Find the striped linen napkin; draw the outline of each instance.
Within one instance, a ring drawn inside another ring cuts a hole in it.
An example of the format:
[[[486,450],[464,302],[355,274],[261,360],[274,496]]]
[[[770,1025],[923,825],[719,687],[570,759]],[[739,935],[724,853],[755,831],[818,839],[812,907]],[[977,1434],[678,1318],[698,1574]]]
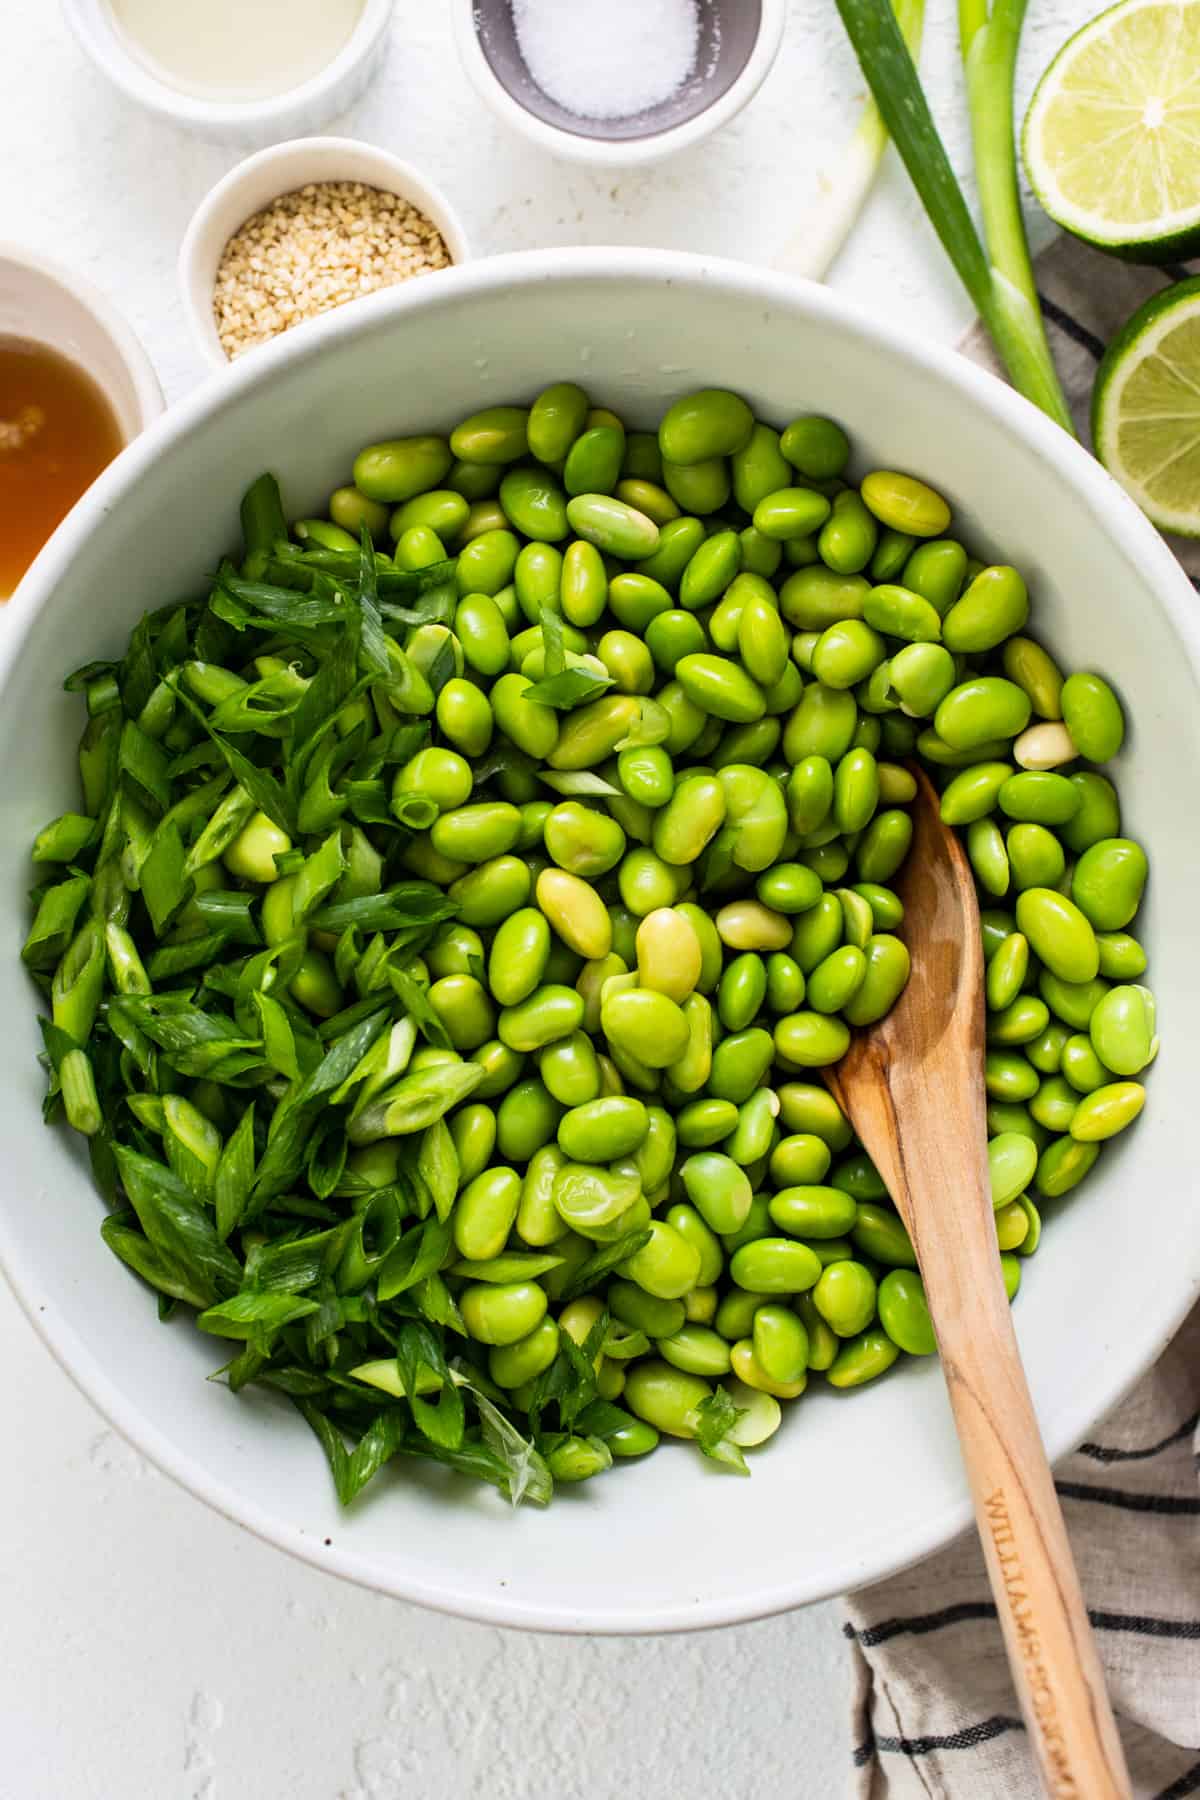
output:
[[[1056,1481],[1138,1800],[1181,1800],[1200,1793],[1200,1311],[1198,1306],[1153,1369],[1080,1448],[1056,1469]],[[863,1800],[1032,1800],[1039,1790],[975,1531],[900,1576],[847,1596],[845,1630],[854,1664],[853,1738],[854,1794]],[[1104,346],[1141,302],[1160,287],[1192,270],[1153,271],[1126,266],[1063,237],[1038,262],[1038,275],[1051,343],[1084,442],[1092,379]],[[1172,540],[1183,566],[1200,588],[1200,543]],[[981,327],[960,346],[973,360],[998,368]]]

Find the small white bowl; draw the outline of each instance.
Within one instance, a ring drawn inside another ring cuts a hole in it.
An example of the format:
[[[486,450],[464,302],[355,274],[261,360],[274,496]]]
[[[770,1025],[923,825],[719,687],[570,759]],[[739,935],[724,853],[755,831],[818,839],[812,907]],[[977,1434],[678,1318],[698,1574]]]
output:
[[[123,442],[129,443],[164,410],[164,399],[155,371],[134,332],[101,292],[71,270],[21,246],[0,242],[0,337],[20,338],[49,346],[89,373],[111,404]]]
[[[315,182],[349,181],[362,183],[398,195],[422,211],[439,230],[454,266],[469,260],[470,254],[462,224],[443,194],[403,160],[358,140],[333,137],[304,138],[264,149],[235,166],[204,198],[189,224],[181,246],[178,269],[185,309],[201,352],[213,368],[229,368],[230,361],[217,334],[213,305],[216,277],[225,245],[241,225],[277,198]]]
[[[159,79],[124,41],[105,0],[62,0],[64,14],[83,50],[116,87],[149,110],[201,134],[247,148],[287,136],[317,131],[327,120],[351,105],[363,92],[383,59],[394,0],[365,0],[358,23],[340,51],[320,73],[299,86],[281,94],[245,101],[218,102],[190,95]]]
[[[654,106],[624,119],[590,119],[573,115],[543,92],[529,72],[517,41],[511,0],[450,0],[458,50],[467,75],[482,98],[504,122],[556,157],[610,168],[634,166],[660,160],[702,140],[736,115],[754,95],[776,60],[785,24],[786,0],[697,0],[701,35],[696,68],[676,94]]]

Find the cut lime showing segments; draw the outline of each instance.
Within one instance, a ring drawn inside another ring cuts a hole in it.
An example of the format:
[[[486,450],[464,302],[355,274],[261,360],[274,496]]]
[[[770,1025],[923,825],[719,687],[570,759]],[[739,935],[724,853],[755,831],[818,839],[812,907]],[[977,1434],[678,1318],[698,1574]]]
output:
[[[1200,0],[1121,0],[1070,38],[1042,77],[1026,118],[1022,146],[1029,180],[1042,206],[1060,226],[1098,247],[1135,261],[1171,261],[1200,249]]]
[[[1152,297],[1137,311],[1110,346],[1100,366],[1093,393],[1092,426],[1096,455],[1160,529],[1200,538],[1200,277],[1181,282]]]

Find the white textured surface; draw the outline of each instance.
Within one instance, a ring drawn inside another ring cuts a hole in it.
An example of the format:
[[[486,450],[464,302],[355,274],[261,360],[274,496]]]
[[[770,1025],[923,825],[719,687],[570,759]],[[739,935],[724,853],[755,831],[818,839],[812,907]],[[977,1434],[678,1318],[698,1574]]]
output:
[[[665,1641],[571,1641],[513,1634],[436,1617],[344,1586],[259,1544],[151,1472],[77,1395],[1,1287],[0,1607],[6,1649],[0,1699],[0,1795],[17,1800],[411,1800],[439,1792],[454,1800],[604,1800],[716,1787],[736,1800],[834,1796],[846,1786],[845,1672],[834,1607],[709,1635]],[[462,86],[443,7],[400,2],[389,59],[377,85],[336,128],[377,141],[425,169],[460,209],[477,252],[581,242],[662,243],[769,262],[836,155],[861,84],[829,0],[794,0],[783,55],[759,97],[726,132],[661,168],[618,179],[547,161],[497,127]],[[124,309],[154,359],[169,399],[183,394],[204,372],[183,325],[173,265],[191,209],[237,153],[183,135],[137,111],[103,84],[69,38],[50,0],[6,0],[0,78],[3,233],[71,261]],[[968,314],[902,174],[891,168],[835,275],[835,285],[940,338],[957,335]],[[958,167],[965,149],[952,29],[945,0],[932,0],[925,70]],[[1078,0],[1044,0],[1027,31],[1025,69],[1030,79],[1089,9]]]

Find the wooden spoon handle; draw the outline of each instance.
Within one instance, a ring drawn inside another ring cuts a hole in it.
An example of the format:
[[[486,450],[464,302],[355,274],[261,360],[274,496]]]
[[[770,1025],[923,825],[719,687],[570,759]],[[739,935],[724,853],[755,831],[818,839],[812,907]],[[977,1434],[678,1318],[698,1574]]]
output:
[[[1016,1687],[1046,1792],[1056,1800],[1128,1800],[1131,1788],[1053,1479],[1044,1453],[1003,1290],[998,1306],[994,1295],[975,1294],[975,1319],[968,1334],[940,1333],[942,1360],[972,1494],[976,1518]]]
[[[916,1249],[1014,1681],[1046,1793],[1056,1800],[1130,1800],[1132,1790],[1057,1496],[1019,1354],[996,1246],[980,1094],[978,1104],[944,1112],[910,1103],[903,1138],[894,1094],[883,1081],[862,1084],[851,1097],[831,1070],[828,1084],[853,1112],[855,1126],[888,1186]],[[915,1205],[912,1188],[916,1170],[923,1194],[939,1196],[936,1204]]]

